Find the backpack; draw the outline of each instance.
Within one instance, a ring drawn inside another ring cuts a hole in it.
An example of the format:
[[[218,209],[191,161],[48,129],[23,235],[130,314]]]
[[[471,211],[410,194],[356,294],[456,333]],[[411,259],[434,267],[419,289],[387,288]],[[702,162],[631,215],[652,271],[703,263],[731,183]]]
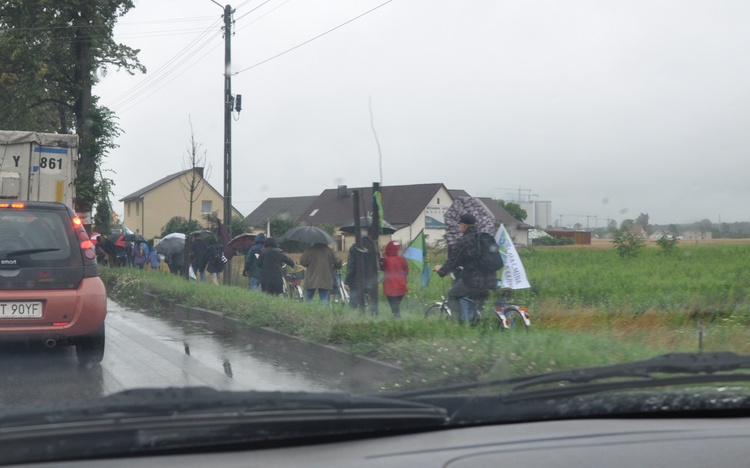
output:
[[[499,248],[493,236],[487,233],[481,232],[476,235],[478,247],[478,263],[481,270],[488,272],[495,272],[503,268],[504,264],[500,252]]]

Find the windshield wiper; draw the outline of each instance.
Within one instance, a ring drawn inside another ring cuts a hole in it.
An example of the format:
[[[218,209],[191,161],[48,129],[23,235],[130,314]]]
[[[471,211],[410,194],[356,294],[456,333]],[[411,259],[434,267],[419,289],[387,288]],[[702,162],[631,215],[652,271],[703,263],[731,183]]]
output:
[[[6,257],[12,257],[40,253],[57,251],[61,250],[58,248],[37,248],[33,249],[27,249],[11,251],[6,254]]]
[[[569,396],[614,389],[640,388],[694,383],[724,381],[750,381],[750,374],[746,373],[731,374],[727,372],[745,369],[750,369],[750,356],[727,352],[711,352],[709,353],[671,353],[644,360],[618,364],[574,369],[529,376],[524,376],[454,385],[388,395],[393,397],[406,398],[449,393],[502,386],[510,386],[509,390],[501,395],[503,401],[509,402],[535,398]],[[530,391],[530,387],[553,383],[562,383],[585,384],[574,386],[559,386]],[[620,379],[611,381],[599,382],[607,379]],[[671,374],[668,378],[659,374]]]
[[[188,450],[198,447],[264,446],[270,443],[277,444],[332,440],[338,438],[362,437],[395,432],[412,432],[446,427],[449,418],[445,409],[424,403],[392,399],[379,396],[360,396],[343,393],[271,392],[252,391],[246,392],[219,391],[205,387],[146,389],[128,390],[99,399],[0,412],[0,462],[15,462],[15,454],[26,457],[17,460],[28,462],[35,454],[44,459],[62,460],[86,454],[93,457],[122,453],[157,452]],[[33,449],[40,446],[46,447],[44,451]]]

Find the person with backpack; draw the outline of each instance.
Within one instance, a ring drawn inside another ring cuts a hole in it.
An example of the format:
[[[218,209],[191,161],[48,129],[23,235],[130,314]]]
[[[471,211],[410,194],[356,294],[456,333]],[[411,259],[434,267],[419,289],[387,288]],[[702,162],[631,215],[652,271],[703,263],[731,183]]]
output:
[[[471,213],[463,213],[459,220],[459,229],[462,235],[453,247],[449,249],[448,260],[442,265],[437,265],[434,269],[441,278],[453,272],[456,280],[448,291],[448,298],[449,308],[453,311],[460,311],[460,321],[473,321],[475,317],[474,311],[461,306],[461,297],[473,297],[486,298],[497,286],[497,269],[493,269],[496,264],[494,253],[486,242],[485,236],[489,236],[494,244],[494,238],[488,234],[478,232],[475,225],[477,220]],[[495,251],[499,257],[496,244]]]

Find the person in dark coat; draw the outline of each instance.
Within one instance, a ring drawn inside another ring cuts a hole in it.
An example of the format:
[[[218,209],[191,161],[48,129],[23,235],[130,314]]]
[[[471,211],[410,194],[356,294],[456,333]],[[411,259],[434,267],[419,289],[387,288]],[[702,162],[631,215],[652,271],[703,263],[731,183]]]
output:
[[[282,266],[285,264],[293,268],[296,263],[280,249],[275,239],[268,237],[265,242],[265,246],[258,257],[258,262],[261,272],[261,287],[263,292],[274,295],[278,295],[283,293],[283,281]]]
[[[461,307],[460,298],[465,297],[487,297],[489,292],[497,287],[497,273],[482,270],[479,265],[479,251],[477,237],[476,221],[473,215],[466,213],[460,216],[459,227],[462,235],[454,246],[449,252],[448,258],[445,264],[435,266],[434,270],[442,277],[452,272],[456,275],[456,280],[448,291],[449,306],[452,311],[461,311],[460,317],[462,321],[472,321],[476,318],[472,311]]]
[[[207,243],[202,239],[192,240],[191,247],[192,260],[191,264],[197,279],[204,282],[206,279],[206,270],[209,254],[209,249]]]
[[[356,244],[351,246],[348,253],[347,268],[347,273],[344,281],[345,285],[350,291],[350,306],[355,309],[364,310],[365,304],[367,302],[370,309],[371,314],[375,315],[378,313],[375,302],[373,301],[366,301],[364,296],[373,297],[378,294],[378,271],[380,267],[380,258],[379,253],[373,241],[368,237],[363,235],[361,239],[362,245],[358,247]],[[357,259],[360,255],[362,258],[362,263],[364,274],[364,283],[363,287],[358,286]]]
[[[184,263],[184,252],[181,252],[173,254],[168,258],[170,258],[169,267],[171,273],[179,276]]]
[[[207,254],[207,260],[206,271],[208,272],[212,282],[217,285],[219,284],[218,275],[224,271],[225,266],[228,261],[227,257],[224,254],[224,246],[221,244],[215,244],[208,247]]]

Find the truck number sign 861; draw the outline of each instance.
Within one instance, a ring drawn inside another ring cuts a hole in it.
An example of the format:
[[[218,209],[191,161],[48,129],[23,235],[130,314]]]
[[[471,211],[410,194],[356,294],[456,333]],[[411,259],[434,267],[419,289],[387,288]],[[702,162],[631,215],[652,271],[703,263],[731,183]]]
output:
[[[62,169],[63,165],[63,158],[49,158],[45,156],[40,156],[39,166],[41,169],[58,170]]]

